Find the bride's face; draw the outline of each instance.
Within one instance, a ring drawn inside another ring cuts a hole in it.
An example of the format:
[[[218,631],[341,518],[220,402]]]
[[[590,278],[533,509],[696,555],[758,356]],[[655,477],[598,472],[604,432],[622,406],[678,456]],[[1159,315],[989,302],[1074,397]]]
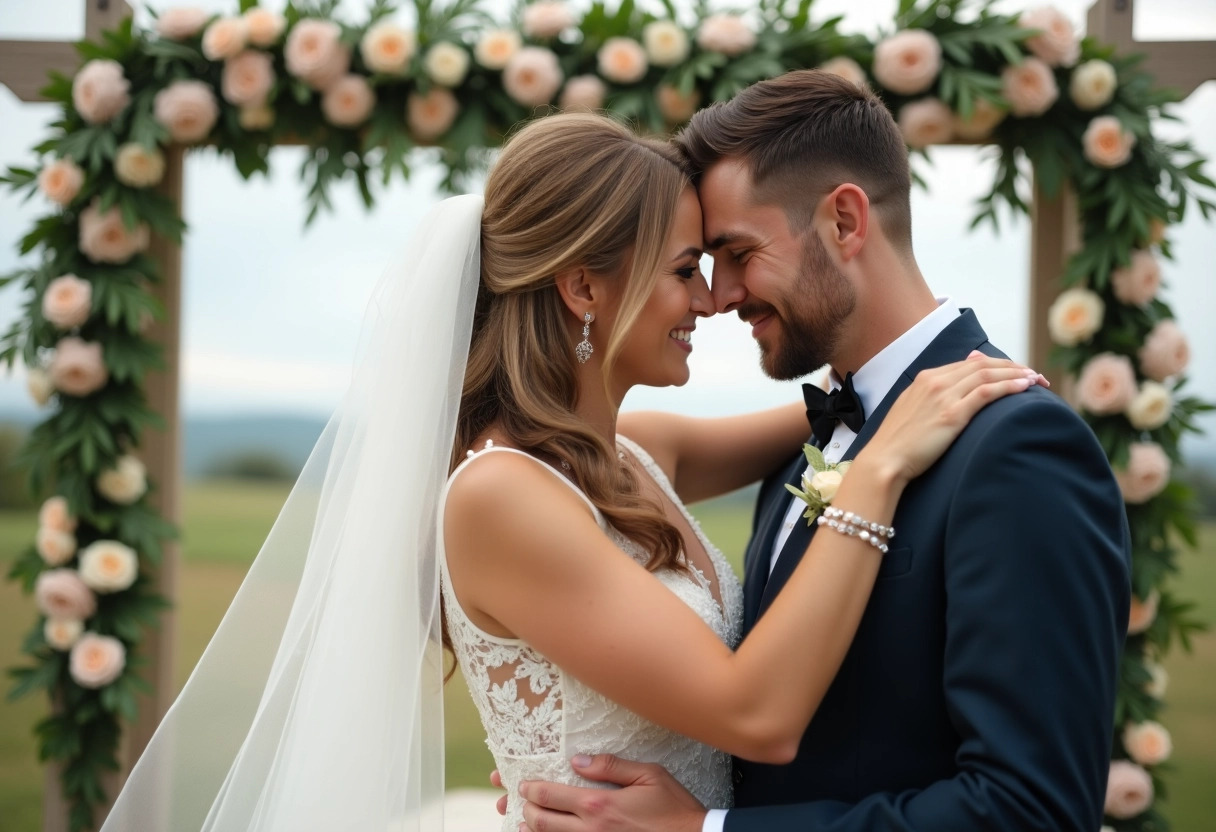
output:
[[[684,385],[689,379],[688,357],[692,350],[692,338],[697,319],[714,314],[714,306],[707,282],[699,267],[703,246],[701,209],[695,191],[688,187],[681,195],[652,292],[628,335],[613,372],[616,384],[624,389],[639,384],[650,386]]]

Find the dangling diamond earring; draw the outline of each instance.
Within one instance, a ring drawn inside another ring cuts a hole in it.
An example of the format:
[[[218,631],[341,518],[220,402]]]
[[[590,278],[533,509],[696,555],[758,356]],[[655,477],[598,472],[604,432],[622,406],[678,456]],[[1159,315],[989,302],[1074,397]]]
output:
[[[593,352],[593,347],[589,340],[589,332],[590,324],[593,320],[593,315],[588,311],[584,316],[584,325],[582,333],[583,340],[577,344],[575,349],[576,357],[580,364],[585,364],[589,359]]]

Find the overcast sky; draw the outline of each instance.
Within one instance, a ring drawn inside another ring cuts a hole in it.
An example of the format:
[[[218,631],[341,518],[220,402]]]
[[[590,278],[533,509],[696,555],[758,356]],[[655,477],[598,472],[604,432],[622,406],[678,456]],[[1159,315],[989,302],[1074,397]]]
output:
[[[302,155],[296,148],[274,150],[271,175],[246,183],[212,150],[195,151],[187,160],[184,213],[190,229],[184,255],[183,404],[189,414],[270,412],[328,414],[344,390],[364,304],[381,270],[438,195],[437,171],[420,162],[411,181],[377,191],[377,208],[366,214],[352,186],[339,186],[334,210],[304,230],[303,189],[296,176]],[[935,291],[974,308],[994,342],[1017,358],[1026,357],[1029,221],[1022,217],[996,237],[987,229],[967,232],[973,202],[991,180],[993,169],[982,148],[934,149],[932,167],[919,165],[930,191],[913,191],[914,245],[920,267]],[[727,414],[797,398],[797,386],[768,381],[759,370],[756,349],[743,325],[731,314],[700,323],[694,341],[692,381],[683,389],[634,390],[625,407],[657,407],[699,414]],[[1193,390],[1214,401],[1216,393],[1216,225],[1203,225],[1195,211],[1184,226],[1171,229],[1177,261],[1166,266],[1167,295],[1191,341]],[[76,39],[83,31],[83,0],[0,0],[0,39]],[[1144,39],[1216,38],[1216,0],[1156,0],[1138,3],[1137,37]],[[28,165],[55,112],[49,104],[23,104],[0,86],[0,165]],[[1161,135],[1189,138],[1208,158],[1216,157],[1216,84],[1206,84],[1178,108],[1182,123],[1160,126]],[[896,0],[817,0],[813,20],[844,14],[843,29],[871,34],[890,24]],[[0,196],[0,274],[18,265],[16,243],[47,206],[40,196],[25,204],[5,193]],[[0,412],[31,412],[20,372],[0,379]],[[11,289],[0,293],[0,327],[19,313],[20,294]],[[1087,0],[1061,0],[1055,4],[1082,26]],[[341,12],[352,21],[362,20],[367,0],[345,0]],[[193,4],[228,13],[236,0],[197,0]],[[1002,8],[1015,12],[1040,3],[1010,0]],[[490,0],[488,9],[506,9],[505,0]],[[1202,444],[1216,451],[1216,439],[1208,436]],[[1209,431],[1216,430],[1216,419],[1206,419]]]

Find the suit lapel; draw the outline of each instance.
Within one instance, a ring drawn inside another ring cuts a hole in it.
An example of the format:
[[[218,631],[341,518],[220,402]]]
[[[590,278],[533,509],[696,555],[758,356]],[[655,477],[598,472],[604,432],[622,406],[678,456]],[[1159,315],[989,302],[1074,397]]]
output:
[[[763,592],[768,581],[772,548],[788,506],[789,492],[783,487],[777,487],[770,496],[745,554],[744,599],[744,626],[746,632],[757,617]],[[787,467],[783,474],[783,482],[796,485],[800,479],[806,458],[800,453]]]

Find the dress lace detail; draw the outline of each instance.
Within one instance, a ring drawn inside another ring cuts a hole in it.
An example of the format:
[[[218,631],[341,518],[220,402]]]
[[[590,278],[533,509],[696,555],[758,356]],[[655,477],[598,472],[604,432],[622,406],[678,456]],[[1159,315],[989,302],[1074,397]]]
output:
[[[481,630],[464,613],[452,587],[441,540],[440,562],[447,623],[458,661],[487,734],[487,741],[509,797],[503,832],[514,832],[523,820],[517,785],[522,781],[538,779],[575,785],[605,787],[576,776],[568,764],[572,755],[611,752],[632,760],[660,763],[707,808],[728,808],[732,805],[731,762],[727,754],[649,722],[569,676],[521,640],[496,637]],[[708,540],[677,497],[668,479],[645,451],[624,437],[618,437],[619,444],[633,454],[688,520],[714,566],[723,604],[717,604],[703,575],[694,569],[694,577],[668,570],[652,574],[699,615],[732,649],[740,642],[742,623],[742,588],[724,556]],[[547,464],[529,457],[545,467],[586,501],[602,530],[623,553],[644,564],[648,553],[607,524],[600,513],[571,481]],[[448,486],[472,460],[491,452],[525,453],[509,448],[490,447],[471,455],[450,475]]]

